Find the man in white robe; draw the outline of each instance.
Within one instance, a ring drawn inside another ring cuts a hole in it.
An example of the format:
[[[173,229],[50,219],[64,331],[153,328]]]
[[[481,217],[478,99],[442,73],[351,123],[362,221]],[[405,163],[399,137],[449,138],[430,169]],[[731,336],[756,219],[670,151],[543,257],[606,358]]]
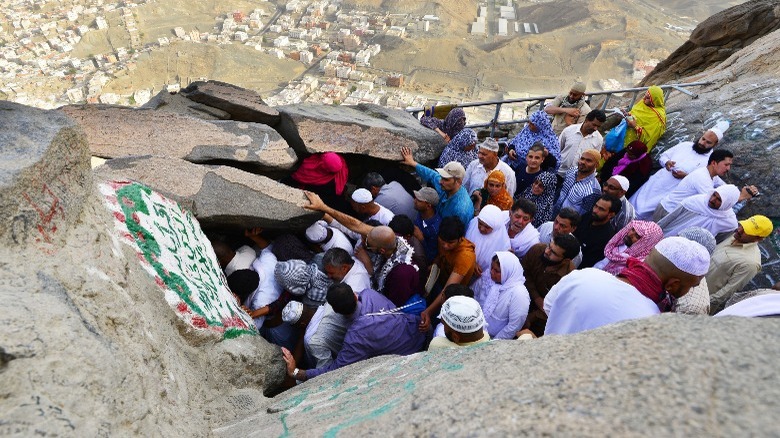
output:
[[[695,170],[706,166],[713,149],[720,141],[729,126],[728,122],[720,121],[711,129],[702,134],[700,138],[693,142],[682,142],[662,153],[659,159],[662,169],[655,173],[630,199],[636,210],[636,219],[650,220],[658,203],[680,183],[683,178]]]
[[[720,178],[727,174],[730,169],[733,162],[733,153],[724,149],[714,150],[711,155],[705,168],[698,169],[686,176],[677,186],[674,190],[670,192],[663,198],[653,214],[653,220],[657,222],[670,212],[674,210],[680,203],[692,196],[700,194],[708,193],[713,189],[726,183]]]
[[[573,272],[564,277],[550,290],[544,301],[544,310],[549,315],[544,335],[557,334],[571,334],[622,321],[653,316],[660,313],[659,306],[626,280],[594,268],[588,268]],[[653,250],[644,262],[657,277],[663,289],[673,298],[680,298],[698,283],[708,269],[710,256],[706,249],[698,243],[679,237],[663,239]]]
[[[725,184],[706,194],[697,195],[685,200],[672,212],[658,222],[666,237],[675,236],[681,231],[687,228],[697,226],[706,229],[716,237],[716,241],[721,241],[738,228],[738,221],[732,208],[738,201],[740,197],[740,191],[735,185]]]

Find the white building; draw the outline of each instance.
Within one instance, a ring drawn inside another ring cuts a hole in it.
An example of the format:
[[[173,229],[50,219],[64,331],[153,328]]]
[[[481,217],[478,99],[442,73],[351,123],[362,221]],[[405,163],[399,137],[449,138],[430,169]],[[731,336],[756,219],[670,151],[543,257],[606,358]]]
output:
[[[484,21],[478,21],[473,23],[472,22],[471,30],[471,34],[474,35],[485,35],[486,33],[486,26]],[[477,17],[480,18],[484,18],[482,17]]]
[[[309,51],[300,51],[300,61],[305,64],[311,64],[314,58],[313,54]]]
[[[291,28],[288,32],[290,38],[299,39],[303,39],[307,34],[308,33],[306,29],[295,28]]]
[[[501,36],[507,36],[508,34],[508,24],[507,20],[503,18],[499,18],[498,21],[498,35]]]
[[[175,27],[173,30],[174,34],[179,38],[182,39],[184,38],[186,34],[185,30],[181,27]]]
[[[104,17],[98,16],[100,17],[96,17],[95,22],[97,29],[102,30],[103,30],[108,28],[108,24]]]
[[[249,37],[247,33],[242,31],[238,31],[234,33],[233,39],[236,41],[243,42],[247,41]]]
[[[279,48],[288,47],[290,44],[289,38],[286,36],[280,36],[273,40],[274,41],[273,46]]]

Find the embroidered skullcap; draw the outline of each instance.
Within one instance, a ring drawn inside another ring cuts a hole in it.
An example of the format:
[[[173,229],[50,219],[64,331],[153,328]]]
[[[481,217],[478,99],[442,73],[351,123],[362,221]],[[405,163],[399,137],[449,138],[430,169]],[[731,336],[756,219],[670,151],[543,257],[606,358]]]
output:
[[[730,127],[730,123],[725,120],[720,120],[712,128],[708,129],[715,134],[718,139],[718,141],[722,140],[725,133]]]
[[[599,161],[601,157],[601,155],[599,151],[591,148],[592,149],[586,149],[586,150],[582,152],[581,156],[588,156],[595,161]]]
[[[611,176],[611,178],[616,180],[624,191],[628,191],[630,185],[629,181],[625,176],[621,175],[615,175]]]
[[[656,246],[655,249],[681,271],[696,276],[703,276],[708,272],[710,261],[710,255],[705,247],[698,243],[679,236],[663,238]]]
[[[483,149],[488,150],[494,152],[498,152],[499,150],[499,145],[497,141],[493,138],[492,137],[488,137],[480,144],[479,145],[479,149]]]
[[[479,304],[475,299],[464,296],[453,296],[443,304],[439,318],[454,330],[460,333],[467,334],[476,332],[482,329],[485,325],[485,319],[481,308]]]
[[[705,247],[710,254],[712,254],[716,246],[716,241],[711,232],[704,228],[695,226],[684,229],[677,234],[679,236],[698,243]]]
[[[370,191],[363,188],[359,188],[353,192],[352,196],[352,200],[359,204],[365,204],[369,203],[373,201],[373,197]]]
[[[579,93],[585,93],[586,91],[586,84],[582,82],[576,82],[571,88],[572,91],[575,91]]]
[[[297,301],[289,301],[282,311],[282,320],[290,324],[294,324],[298,322],[302,316],[304,304]]]
[[[305,235],[308,240],[313,243],[320,243],[324,241],[327,237],[327,223],[323,220],[319,220],[306,229]]]

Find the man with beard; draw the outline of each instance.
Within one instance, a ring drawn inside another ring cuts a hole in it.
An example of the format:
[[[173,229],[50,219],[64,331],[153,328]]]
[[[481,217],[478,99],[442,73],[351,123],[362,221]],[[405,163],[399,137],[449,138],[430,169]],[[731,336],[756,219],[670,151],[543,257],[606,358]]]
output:
[[[665,237],[675,236],[684,229],[695,226],[704,228],[715,236],[717,242],[721,242],[739,226],[733,207],[737,202],[740,196],[740,191],[735,185],[727,184],[719,187],[709,193],[693,196],[685,200],[673,211],[657,223],[663,229]]]
[[[586,84],[577,81],[571,88],[567,96],[562,95],[558,96],[551,102],[545,106],[544,111],[548,114],[553,116],[552,128],[556,135],[560,135],[563,130],[568,126],[583,122],[587,114],[591,113],[591,109],[585,99]]]
[[[721,310],[731,296],[742,289],[753,277],[761,271],[761,253],[757,244],[773,233],[773,225],[770,219],[762,215],[756,215],[740,222],[737,229],[732,236],[720,243],[712,254],[711,264],[706,276],[710,297],[710,310],[713,314]]]
[[[617,276],[626,266],[626,262],[631,258],[642,260],[647,256],[655,245],[664,237],[663,232],[659,226],[654,222],[634,220],[630,222],[613,236],[607,244],[604,251],[605,258],[593,266]]]
[[[597,193],[601,193],[601,187],[596,177],[596,169],[601,157],[599,151],[592,149],[587,149],[581,155],[576,168],[569,169],[564,179],[561,191],[554,209],[556,212],[563,208],[567,207],[572,208],[580,214],[585,213],[583,202],[588,196]]]
[[[734,155],[731,151],[723,149],[712,151],[706,167],[695,170],[688,175],[678,184],[676,188],[667,194],[661,201],[654,212],[653,216],[653,220],[657,222],[678,206],[682,201],[696,195],[708,192],[726,183],[720,178],[725,176],[729,171],[733,162]]]
[[[365,245],[358,247],[355,252],[355,258],[363,263],[371,277],[377,291],[385,295],[397,306],[402,306],[415,299],[422,290],[417,267],[412,260],[413,251],[407,240],[397,236],[389,226],[379,226],[373,227],[364,223],[353,217],[332,208],[323,203],[319,196],[311,192],[304,191],[310,202],[305,208],[316,211],[320,211],[327,214],[353,232],[365,237]]]
[[[621,205],[620,200],[609,194],[603,194],[596,202],[590,213],[583,216],[582,221],[574,233],[574,235],[581,243],[581,247],[583,258],[579,266],[580,269],[591,267],[603,258],[605,246],[617,231],[611,223],[612,218],[620,211]]]
[[[580,243],[572,234],[566,233],[555,236],[549,244],[539,243],[531,248],[521,262],[525,275],[525,285],[529,292],[531,299],[531,305],[525,327],[530,329],[537,336],[542,336],[547,317],[543,310],[544,299],[550,289],[566,275],[575,270],[575,266],[572,260],[580,253]]]
[[[662,153],[659,159],[662,169],[652,175],[644,185],[630,197],[630,201],[636,209],[637,219],[650,220],[659,202],[669,193],[676,188],[683,178],[695,170],[706,166],[713,149],[722,139],[725,132],[729,126],[728,121],[719,121],[714,127],[705,132],[693,142],[682,142]]]
[[[577,212],[570,208],[563,208],[552,221],[546,222],[539,227],[539,239],[540,243],[549,244],[555,237],[565,234],[573,234],[581,220],[581,216]],[[582,253],[579,252],[572,260],[574,264],[575,268],[582,262]]]

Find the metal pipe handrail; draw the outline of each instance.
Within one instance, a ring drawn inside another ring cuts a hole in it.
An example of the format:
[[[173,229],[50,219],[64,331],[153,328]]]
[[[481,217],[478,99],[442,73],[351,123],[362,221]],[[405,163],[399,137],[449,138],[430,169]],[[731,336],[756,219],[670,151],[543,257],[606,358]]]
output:
[[[534,102],[527,106],[525,111],[537,105],[542,108],[546,100],[555,99],[558,95],[547,95],[522,98],[460,103],[456,106],[462,108],[496,105],[493,121],[488,122],[478,123],[467,125],[468,128],[491,127],[491,136],[494,136],[496,127],[504,125],[508,125],[527,122],[528,118],[508,121],[499,121],[498,119],[501,109],[504,104],[508,104],[526,102]],[[625,89],[600,91],[585,93],[586,102],[590,103],[593,96],[607,95],[599,108],[603,110],[606,109],[612,96],[617,94],[632,93],[632,98],[627,108],[632,107],[640,92],[646,91],[649,87],[634,87]],[[688,95],[695,99],[699,95],[686,90],[685,88],[710,84],[712,82],[692,82],[694,83],[674,84],[661,85],[660,87],[664,92],[665,100],[672,91],[678,91]],[[407,108],[406,111],[417,117],[426,108]]]

